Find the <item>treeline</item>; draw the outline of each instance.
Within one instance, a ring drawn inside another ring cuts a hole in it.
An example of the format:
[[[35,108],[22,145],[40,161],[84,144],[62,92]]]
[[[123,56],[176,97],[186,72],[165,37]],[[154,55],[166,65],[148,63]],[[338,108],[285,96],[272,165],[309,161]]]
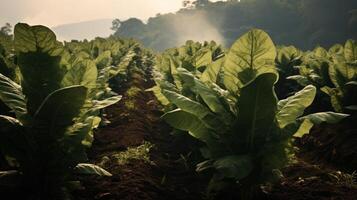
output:
[[[204,40],[211,39],[223,42],[226,46],[230,46],[237,37],[252,28],[260,28],[267,31],[278,45],[287,45],[292,44],[303,49],[310,49],[318,45],[325,47],[331,46],[333,44],[342,42],[349,38],[356,39],[357,35],[357,1],[353,0],[240,0],[230,0],[225,2],[218,2],[200,1],[192,6],[184,8],[174,14],[165,14],[150,18],[147,23],[135,18],[124,21],[114,20],[113,25],[115,35],[125,37],[133,37],[142,41],[146,46],[157,50],[161,50],[181,44],[186,40],[191,39],[197,40],[200,39]]]

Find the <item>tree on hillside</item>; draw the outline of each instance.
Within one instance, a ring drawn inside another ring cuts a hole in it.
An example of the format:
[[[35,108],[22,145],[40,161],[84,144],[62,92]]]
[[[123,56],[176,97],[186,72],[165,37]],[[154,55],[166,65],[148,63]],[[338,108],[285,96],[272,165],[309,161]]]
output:
[[[111,30],[116,31],[120,28],[122,22],[118,19],[116,19],[112,21],[112,25]]]
[[[232,0],[212,2],[208,0],[183,0],[183,9],[175,13],[163,14],[150,18],[146,24],[137,19],[131,19],[120,22],[115,35],[136,38],[140,40],[147,46],[157,50],[161,50],[181,44],[184,39],[192,39],[192,35],[203,35],[211,33],[219,38],[224,38],[224,43],[229,46],[241,35],[252,28],[259,28],[268,32],[277,44],[284,45],[294,45],[302,49],[309,49],[313,48],[317,45],[328,47],[335,43],[341,43],[348,39],[357,39],[357,0],[317,0]]]
[[[208,0],[183,0],[183,3],[182,4],[184,8],[189,9],[193,9],[199,7],[203,7],[209,4],[211,2]]]
[[[12,32],[12,25],[11,27],[10,23],[6,23],[5,25],[0,28],[0,34],[2,34],[4,36],[10,36]]]

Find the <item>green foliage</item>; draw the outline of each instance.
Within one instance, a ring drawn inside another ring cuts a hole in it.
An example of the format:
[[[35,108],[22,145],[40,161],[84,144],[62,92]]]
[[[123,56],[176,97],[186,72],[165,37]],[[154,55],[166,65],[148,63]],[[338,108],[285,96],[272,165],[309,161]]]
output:
[[[0,33],[0,73],[4,75],[19,83],[20,82],[20,78],[18,74],[18,69],[15,63],[16,57],[15,53],[14,55],[13,39],[12,35],[9,35],[11,26],[8,25],[2,28],[6,33],[7,34],[2,34],[1,30]]]
[[[137,96],[142,90],[140,88],[133,86],[129,88],[126,92],[126,93],[129,98],[133,98]]]
[[[298,71],[295,67],[301,65],[302,61],[301,59],[303,54],[303,52],[293,46],[283,46],[277,48],[277,56],[275,62],[277,69],[279,72],[279,76],[281,77],[276,85],[277,90],[276,91],[278,97],[281,98],[285,98],[295,92],[299,90],[299,86],[295,81],[287,79],[285,78],[287,77],[295,75],[299,72]]]
[[[301,66],[299,66],[299,75],[294,75],[287,78],[295,80],[301,85],[313,84],[330,97],[331,103],[335,111],[342,112],[351,112],[355,109],[355,105],[357,101],[356,93],[357,89],[356,85],[357,75],[356,64],[357,60],[356,56],[357,49],[356,42],[352,40],[348,40],[344,46],[338,44],[331,47],[328,51],[320,47],[316,48],[313,52],[307,52],[302,57],[303,62]]]
[[[143,161],[147,163],[152,163],[151,159],[150,161],[150,156],[149,154],[154,145],[149,142],[143,142],[145,143],[141,145],[136,147],[129,147],[126,151],[111,155],[111,159],[116,161],[118,164],[119,165],[125,165],[129,163],[133,160],[139,160]]]
[[[226,88],[233,93],[237,93],[240,87],[251,81],[253,78],[262,73],[269,71],[275,71],[274,60],[276,56],[276,52],[275,47],[272,41],[268,35],[262,30],[254,29],[244,35],[234,43],[228,53],[224,63],[224,83]]]
[[[275,65],[276,57],[276,49],[269,36],[261,30],[253,29],[236,41],[223,59],[219,71],[224,71],[221,82],[217,81],[202,80],[192,71],[178,66],[175,71],[171,70],[172,77],[181,82],[177,85],[172,79],[164,80],[172,84],[166,86],[162,80],[158,86],[162,94],[172,107],[167,106],[168,110],[162,117],[168,124],[177,129],[188,132],[192,136],[205,144],[200,149],[205,160],[197,166],[197,172],[206,171],[213,172],[209,188],[211,192],[218,189],[226,183],[239,183],[242,188],[242,195],[263,183],[274,180],[275,176],[274,170],[282,168],[287,162],[291,139],[294,135],[299,136],[308,133],[312,126],[324,122],[335,123],[349,115],[329,112],[325,113],[316,113],[303,117],[305,109],[312,104],[316,94],[316,87],[310,85],[286,99],[278,101],[273,87],[278,82],[278,73]]]
[[[215,82],[219,79],[218,74],[220,70],[224,55],[224,50],[214,42],[206,42],[202,44],[197,42],[187,41],[185,45],[178,48],[170,49],[157,56],[153,76],[157,85],[147,91],[153,91],[153,92],[157,98],[163,105],[167,106],[171,103],[162,95],[162,88],[170,89],[175,88],[185,95],[189,95],[191,92],[187,90],[183,87],[183,81],[178,75],[178,69],[182,68],[187,70],[194,74],[195,77],[200,78],[203,82],[211,81]]]
[[[9,116],[0,116],[0,142],[0,151],[8,156],[15,159],[18,166],[18,170],[23,177],[24,183],[30,189],[32,197],[36,199],[56,199],[66,198],[64,183],[70,180],[70,176],[73,172],[80,173],[88,173],[106,176],[111,175],[100,167],[81,163],[87,161],[86,149],[91,143],[92,129],[97,127],[101,119],[97,117],[99,110],[115,103],[120,100],[120,96],[113,96],[109,98],[97,99],[92,93],[96,90],[97,80],[97,69],[93,61],[87,58],[79,57],[75,59],[68,59],[69,52],[57,41],[54,33],[49,29],[43,26],[29,26],[25,24],[16,24],[14,42],[21,78],[21,86],[0,73],[0,99],[15,113],[16,119]]]
[[[12,32],[12,26],[8,23],[5,24],[5,25],[0,28],[0,36],[10,36]]]

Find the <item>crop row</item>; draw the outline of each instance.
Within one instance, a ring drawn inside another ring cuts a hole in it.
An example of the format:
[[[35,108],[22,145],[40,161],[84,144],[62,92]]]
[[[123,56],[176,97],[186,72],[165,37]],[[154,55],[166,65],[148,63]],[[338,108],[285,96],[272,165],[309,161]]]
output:
[[[93,130],[107,123],[101,110],[118,102],[122,97],[111,90],[114,86],[118,87],[125,82],[129,69],[145,70],[144,65],[136,63],[139,57],[141,61],[150,58],[150,53],[142,49],[138,43],[132,40],[123,40],[115,38],[102,39],[98,38],[91,41],[76,41],[61,43],[57,41],[54,33],[49,29],[43,26],[30,26],[26,24],[17,24],[14,31],[14,40],[7,46],[1,45],[0,66],[0,101],[3,105],[0,114],[0,153],[5,159],[10,170],[1,172],[0,185],[8,187],[21,186],[30,194],[32,199],[69,199],[68,189],[76,183],[73,175],[82,174],[96,174],[102,176],[112,176],[109,172],[95,165],[84,163],[88,161],[86,152],[93,142]]]
[[[320,47],[311,52],[303,52],[293,47],[276,47],[268,34],[261,30],[253,29],[237,40],[230,49],[226,50],[214,43],[196,43],[189,41],[182,47],[170,49],[158,56],[154,74],[156,86],[151,89],[165,107],[165,113],[162,118],[174,128],[190,135],[201,142],[200,148],[202,159],[195,169],[199,172],[210,174],[211,178],[208,187],[208,192],[213,194],[227,186],[238,184],[241,191],[242,199],[249,199],[255,191],[261,184],[277,180],[281,174],[279,170],[287,164],[294,153],[291,141],[296,137],[301,137],[308,133],[315,124],[328,123],[336,123],[351,114],[356,109],[357,49],[356,43],[351,40],[347,41],[345,46],[335,45],[328,51]],[[305,112],[305,109],[313,103],[316,95],[321,91],[329,95],[334,111],[345,113],[325,112]],[[278,96],[286,96],[279,100],[274,89],[289,89]],[[303,88],[293,82],[285,80],[296,80]]]

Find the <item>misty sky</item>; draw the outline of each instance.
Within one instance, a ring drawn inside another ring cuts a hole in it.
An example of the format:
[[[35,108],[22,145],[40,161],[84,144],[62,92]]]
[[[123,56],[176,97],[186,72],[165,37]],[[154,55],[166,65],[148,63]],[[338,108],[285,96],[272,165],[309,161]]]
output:
[[[52,27],[63,24],[106,18],[113,18],[126,19],[130,17],[137,17],[144,20],[159,13],[176,12],[182,5],[182,0],[0,0],[0,26],[8,22],[14,24],[20,21],[32,24],[40,24]]]

